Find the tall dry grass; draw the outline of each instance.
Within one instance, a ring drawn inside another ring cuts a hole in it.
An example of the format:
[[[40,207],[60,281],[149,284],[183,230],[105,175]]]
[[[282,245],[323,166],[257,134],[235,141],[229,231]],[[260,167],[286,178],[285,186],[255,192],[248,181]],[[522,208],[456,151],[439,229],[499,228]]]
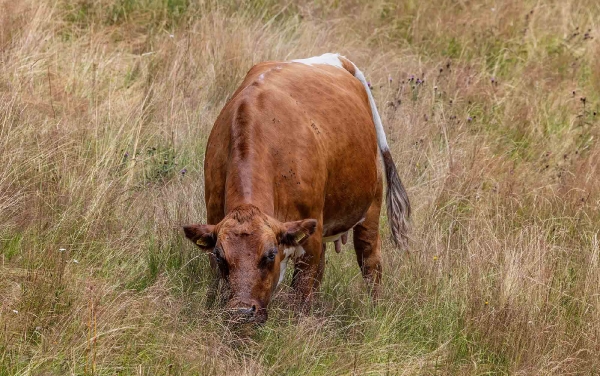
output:
[[[594,1],[486,1],[327,1],[275,2],[159,0],[25,0],[0,4],[0,374],[545,374],[598,374],[600,370],[600,204],[598,104],[600,100],[599,26],[600,6]],[[286,304],[287,286],[277,293],[268,324],[245,338],[223,326],[215,310],[205,309],[206,259],[182,239],[180,224],[204,221],[202,164],[206,137],[221,107],[254,62],[305,57],[332,51],[342,52],[370,77],[392,150],[414,207],[411,253],[403,254],[384,243],[384,296],[379,306],[370,305],[349,245],[341,256],[330,252],[322,292],[310,316],[299,315]]]

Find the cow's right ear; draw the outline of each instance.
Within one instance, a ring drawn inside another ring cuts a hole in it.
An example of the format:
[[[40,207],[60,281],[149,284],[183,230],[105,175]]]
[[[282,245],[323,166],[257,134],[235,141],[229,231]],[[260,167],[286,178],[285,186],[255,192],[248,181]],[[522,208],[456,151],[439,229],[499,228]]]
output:
[[[303,243],[315,232],[317,224],[317,220],[313,219],[308,219],[304,220],[283,223],[281,227],[281,232],[279,233],[278,240],[281,244],[288,246],[297,246]]]
[[[190,225],[188,226],[184,226],[183,229],[187,238],[189,239],[202,249],[207,250],[213,249],[216,243],[215,225]]]

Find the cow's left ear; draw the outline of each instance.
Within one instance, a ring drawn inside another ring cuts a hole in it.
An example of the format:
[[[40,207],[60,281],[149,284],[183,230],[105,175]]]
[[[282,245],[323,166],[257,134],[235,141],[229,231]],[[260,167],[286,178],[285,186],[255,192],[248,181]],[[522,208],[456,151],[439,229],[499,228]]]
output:
[[[190,225],[188,226],[184,226],[183,229],[187,238],[189,239],[202,249],[207,250],[213,249],[216,243],[215,226],[213,225]]]
[[[296,246],[301,244],[308,239],[309,236],[313,234],[316,228],[317,224],[317,220],[313,219],[307,219],[303,220],[283,223],[278,238],[279,243],[284,245],[291,246]]]

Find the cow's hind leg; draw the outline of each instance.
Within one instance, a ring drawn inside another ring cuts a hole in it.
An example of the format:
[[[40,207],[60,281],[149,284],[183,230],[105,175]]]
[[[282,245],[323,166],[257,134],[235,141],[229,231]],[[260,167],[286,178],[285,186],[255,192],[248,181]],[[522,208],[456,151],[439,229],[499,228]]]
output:
[[[381,191],[367,212],[364,221],[354,227],[353,232],[353,239],[357,260],[363,276],[374,299],[378,297],[380,285],[382,269],[381,242],[379,232],[379,221],[381,205]]]

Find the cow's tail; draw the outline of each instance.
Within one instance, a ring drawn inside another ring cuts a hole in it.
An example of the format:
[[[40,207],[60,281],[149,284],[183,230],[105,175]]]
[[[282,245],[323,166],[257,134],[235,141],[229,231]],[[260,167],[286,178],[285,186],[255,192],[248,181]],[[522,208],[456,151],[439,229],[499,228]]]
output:
[[[411,212],[410,202],[406,191],[400,179],[388,145],[382,122],[380,117],[369,85],[363,73],[351,62],[345,58],[340,56],[343,67],[356,77],[363,85],[367,94],[376,130],[378,144],[385,170],[387,184],[386,201],[388,221],[391,229],[392,240],[396,246],[403,248],[407,248],[408,232],[409,226],[408,222]]]

